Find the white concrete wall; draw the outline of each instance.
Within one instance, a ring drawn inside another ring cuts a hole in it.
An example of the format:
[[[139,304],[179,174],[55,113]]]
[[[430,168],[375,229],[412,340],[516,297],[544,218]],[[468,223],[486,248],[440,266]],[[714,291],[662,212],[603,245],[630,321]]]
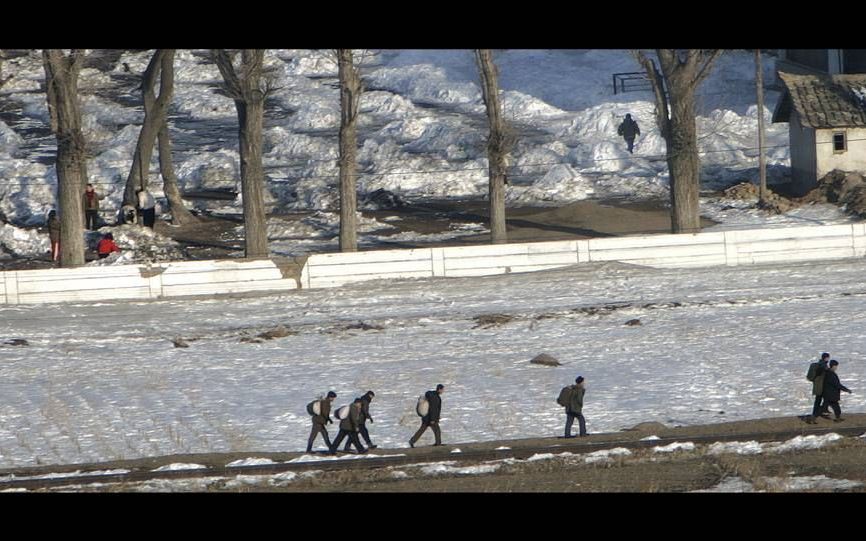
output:
[[[615,261],[655,267],[709,267],[866,257],[866,222],[844,225],[744,230],[690,234],[617,237],[567,241],[320,254],[309,256],[298,280],[284,277],[278,266],[271,260],[246,261],[238,260],[174,262],[151,266],[138,265],[0,272],[0,304],[18,304],[129,299],[137,300],[261,292],[289,291],[299,288],[325,288],[363,281],[415,278],[477,276],[534,271],[601,261]]]
[[[819,179],[836,168],[846,172],[858,172],[866,175],[866,129],[860,128],[840,128],[838,129],[822,129],[816,130],[816,144],[817,152],[816,179]],[[840,153],[834,152],[833,134],[839,132],[845,132],[847,139],[847,150]]]

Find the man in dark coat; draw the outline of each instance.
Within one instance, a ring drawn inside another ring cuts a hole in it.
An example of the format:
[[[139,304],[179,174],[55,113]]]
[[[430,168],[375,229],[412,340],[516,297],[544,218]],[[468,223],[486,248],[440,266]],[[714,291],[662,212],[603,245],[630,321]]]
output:
[[[329,391],[326,398],[318,401],[320,411],[318,415],[312,415],[312,429],[308,441],[306,452],[311,453],[313,443],[317,435],[321,433],[330,451],[331,443],[325,424],[333,422],[330,415],[331,404],[337,396],[334,391]]]
[[[853,392],[843,385],[842,385],[836,373],[836,370],[839,364],[837,360],[830,360],[828,369],[825,373],[823,393],[824,402],[832,408],[835,414],[834,422],[839,422],[844,420],[841,416],[841,409],[839,405],[840,395],[840,390],[849,393]]]
[[[330,448],[330,454],[335,454],[344,437],[348,436],[350,443],[354,445],[359,455],[368,452],[360,443],[358,436],[362,406],[362,402],[361,398],[356,398],[349,408],[349,414],[346,418],[341,420],[339,433],[334,443]]]
[[[586,428],[585,419],[582,413],[583,400],[585,392],[584,381],[583,376],[578,376],[575,381],[575,385],[572,386],[572,392],[569,404],[566,409],[567,419],[565,429],[565,437],[570,438],[577,437],[571,434],[571,429],[575,418],[577,418],[579,423],[579,436],[586,436]]]
[[[440,395],[444,392],[444,385],[438,384],[435,391],[431,390],[425,393],[425,397],[429,405],[428,414],[422,417],[422,424],[418,430],[409,441],[410,447],[414,448],[415,444],[428,427],[432,428],[435,438],[434,446],[441,446],[441,432],[439,427],[439,423],[441,412],[441,399]]]
[[[640,130],[638,124],[632,118],[630,114],[626,114],[624,121],[619,126],[617,131],[618,135],[623,136],[628,146],[628,152],[633,153],[634,142],[636,135],[640,135]]]
[[[813,383],[812,393],[815,397],[811,418],[807,418],[806,422],[812,424],[816,423],[816,418],[820,415],[830,418],[827,414],[828,409],[826,401],[822,403],[825,374],[828,369],[828,364],[830,354],[825,352],[821,356],[820,360],[816,362],[815,373],[815,378],[812,383]]]
[[[367,419],[373,424],[374,421],[369,411],[370,402],[375,395],[374,391],[369,391],[362,396],[356,399],[356,401],[360,400],[362,405],[361,408],[359,424],[359,434],[366,442],[368,446],[368,449],[377,449],[377,445],[372,444],[366,424]],[[344,448],[344,452],[348,452],[351,441],[348,438]]]

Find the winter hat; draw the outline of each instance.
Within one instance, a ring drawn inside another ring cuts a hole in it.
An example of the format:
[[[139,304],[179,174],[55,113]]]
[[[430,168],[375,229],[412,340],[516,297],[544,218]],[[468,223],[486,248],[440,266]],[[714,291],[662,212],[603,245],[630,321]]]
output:
[[[578,383],[578,384],[583,382],[584,381],[584,377],[582,376],[578,376],[575,381]]]
[[[834,360],[830,360],[829,365],[830,367],[837,366],[839,364],[838,361]]]
[[[436,388],[436,391],[438,391],[445,388],[443,384],[438,384]]]
[[[826,352],[825,352],[821,354],[821,360],[826,359],[830,357],[830,354]]]
[[[371,398],[375,397],[375,393],[371,390],[365,393],[365,396],[367,396]]]
[[[329,391],[327,395],[328,398],[336,398],[337,395],[336,394],[334,391]]]

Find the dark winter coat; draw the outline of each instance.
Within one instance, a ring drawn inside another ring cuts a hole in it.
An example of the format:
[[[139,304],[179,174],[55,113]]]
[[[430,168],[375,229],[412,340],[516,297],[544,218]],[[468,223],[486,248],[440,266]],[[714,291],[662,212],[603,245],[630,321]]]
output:
[[[840,399],[840,391],[851,392],[848,388],[841,384],[837,374],[833,371],[828,369],[825,373],[824,376],[823,399],[827,402],[838,402]]]
[[[48,230],[50,242],[55,243],[60,241],[61,229],[61,223],[59,219],[55,216],[48,220]]]
[[[812,394],[816,396],[822,396],[824,388],[825,375],[828,370],[828,361],[818,361],[818,365],[816,369],[816,376],[813,382],[813,387]]]
[[[428,415],[424,418],[429,422],[437,422],[440,420],[441,410],[441,398],[438,392],[434,390],[425,392],[425,397],[429,404]]]
[[[89,196],[86,190],[82,196],[83,205],[85,210],[95,211],[99,210],[99,200],[104,199],[105,196],[101,195],[95,191],[91,192]]]
[[[573,390],[567,411],[567,412],[572,413],[582,413],[583,400],[585,392],[585,388],[581,386],[577,385],[573,385],[572,388]]]
[[[320,415],[314,415],[312,418],[314,423],[317,424],[325,425],[330,418],[331,402],[327,399],[319,399],[320,407]]]
[[[629,118],[623,121],[620,125],[618,129],[618,134],[622,136],[626,139],[634,139],[636,135],[640,135],[640,131],[637,123],[633,119]]]
[[[349,414],[346,418],[341,420],[339,426],[340,430],[344,430],[352,432],[358,432],[360,428],[360,419],[362,406],[360,402],[354,402],[350,405]]]
[[[361,406],[360,421],[359,419],[360,424],[364,424],[368,419],[372,421],[372,418],[369,412],[369,410],[371,399],[366,395],[356,399],[361,401]]]

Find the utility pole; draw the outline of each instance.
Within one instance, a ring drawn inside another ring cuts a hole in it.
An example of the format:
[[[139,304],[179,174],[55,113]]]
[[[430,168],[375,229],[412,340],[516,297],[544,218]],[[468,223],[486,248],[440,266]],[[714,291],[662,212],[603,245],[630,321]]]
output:
[[[760,180],[759,189],[759,204],[763,205],[766,201],[767,194],[766,177],[765,157],[764,152],[764,112],[763,83],[761,57],[760,49],[755,49],[756,75],[757,96],[758,118],[758,140],[759,162],[759,176]]]

